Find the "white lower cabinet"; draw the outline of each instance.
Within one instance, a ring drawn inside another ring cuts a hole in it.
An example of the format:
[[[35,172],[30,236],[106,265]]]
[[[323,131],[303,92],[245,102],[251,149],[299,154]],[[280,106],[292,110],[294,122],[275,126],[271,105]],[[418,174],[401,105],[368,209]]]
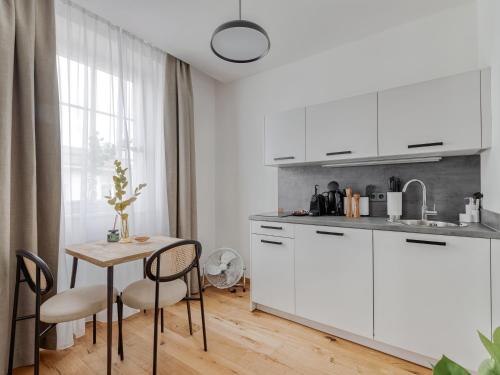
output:
[[[477,330],[490,337],[492,322],[494,328],[500,325],[500,259],[500,241],[476,238],[306,225],[284,223],[252,222],[251,240],[252,302],[289,314],[298,318],[353,334],[354,340],[399,356],[426,365],[428,358],[436,360],[445,355],[473,371],[487,355],[478,337]]]
[[[490,239],[485,239],[392,232],[374,231],[374,336],[375,340],[416,353],[436,359],[444,354],[468,368],[476,370],[481,361],[488,356],[478,338],[477,330],[490,337],[491,327],[490,266]]]
[[[296,315],[317,322],[372,339],[373,319],[373,289],[372,266],[372,231],[359,229],[314,226],[302,225],[295,225],[295,289]]]
[[[251,283],[252,302],[264,305],[291,314],[295,314],[294,277],[294,240],[290,238],[253,234],[251,236],[252,245],[251,243]]]

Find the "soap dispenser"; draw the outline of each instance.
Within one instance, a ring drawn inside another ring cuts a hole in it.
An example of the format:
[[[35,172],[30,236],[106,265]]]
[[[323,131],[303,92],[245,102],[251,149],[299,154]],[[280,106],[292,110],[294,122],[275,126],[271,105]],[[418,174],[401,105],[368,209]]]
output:
[[[459,218],[460,222],[471,223],[478,223],[480,220],[479,209],[480,205],[479,203],[479,199],[474,199],[474,197],[467,197],[465,199],[467,203],[465,206],[465,214],[461,213],[460,215],[459,213]]]
[[[473,222],[477,223],[481,221],[480,213],[481,207],[481,201],[483,197],[483,195],[481,192],[477,192],[473,194],[474,204],[471,211],[472,215]]]

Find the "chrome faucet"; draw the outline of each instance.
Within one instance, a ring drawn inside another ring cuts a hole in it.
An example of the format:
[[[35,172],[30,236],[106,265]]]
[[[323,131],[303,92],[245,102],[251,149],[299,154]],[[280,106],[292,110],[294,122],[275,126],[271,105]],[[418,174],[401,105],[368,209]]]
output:
[[[423,220],[427,220],[428,215],[437,215],[438,213],[435,208],[435,203],[434,205],[434,209],[432,210],[428,210],[427,207],[427,198],[426,194],[427,192],[425,184],[420,180],[416,179],[412,179],[405,184],[402,190],[402,192],[406,192],[406,191],[408,187],[411,183],[416,182],[420,184],[422,188],[422,198],[421,219]]]

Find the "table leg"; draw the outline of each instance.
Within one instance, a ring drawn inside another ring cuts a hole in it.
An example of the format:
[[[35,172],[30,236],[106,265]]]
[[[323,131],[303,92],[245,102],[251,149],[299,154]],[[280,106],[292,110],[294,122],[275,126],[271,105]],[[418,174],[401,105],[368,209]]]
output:
[[[78,264],[78,258],[74,257],[73,258],[72,271],[71,275],[70,286],[71,289],[75,287],[76,280],[76,276]]]
[[[146,274],[146,268],[147,258],[143,258],[143,279],[146,279],[147,275]],[[146,310],[145,309],[143,310],[144,314],[146,314]]]
[[[113,299],[113,266],[107,267],[107,374],[109,375],[111,374],[112,354],[112,328],[113,306],[114,302]]]

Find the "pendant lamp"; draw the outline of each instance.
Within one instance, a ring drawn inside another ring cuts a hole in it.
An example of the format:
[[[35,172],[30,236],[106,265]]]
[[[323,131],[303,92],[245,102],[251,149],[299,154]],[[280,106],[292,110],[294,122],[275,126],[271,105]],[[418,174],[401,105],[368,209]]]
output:
[[[270,48],[270,40],[268,35],[264,29],[259,25],[253,22],[241,19],[241,0],[239,0],[239,19],[230,21],[222,24],[214,30],[211,40],[211,48],[215,55],[226,61],[234,63],[247,63],[259,60],[269,52]]]

